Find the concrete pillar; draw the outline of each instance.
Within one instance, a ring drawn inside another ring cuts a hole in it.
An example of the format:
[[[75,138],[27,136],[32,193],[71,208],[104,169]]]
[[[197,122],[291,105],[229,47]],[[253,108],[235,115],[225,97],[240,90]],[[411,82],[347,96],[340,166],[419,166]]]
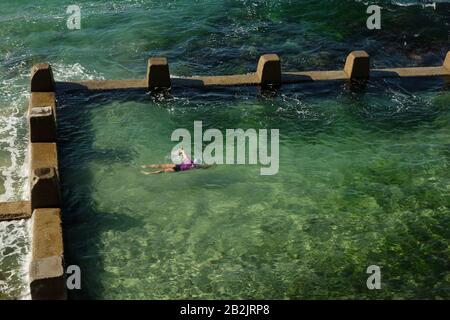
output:
[[[37,64],[32,67],[31,72],[31,92],[51,92],[55,91],[55,85],[52,70],[50,64]]]
[[[61,221],[61,213],[60,209],[43,208],[34,210],[32,218],[32,260],[30,266],[30,290],[32,299],[37,300],[47,299],[54,300],[66,299],[67,295],[65,279],[64,264],[63,253],[64,255]]]
[[[450,51],[448,51],[448,52],[445,59],[444,64],[443,64],[446,69],[450,71]]]
[[[368,79],[370,74],[370,58],[367,52],[363,51],[352,51],[347,57],[344,69],[344,71],[349,78],[350,79]]]
[[[61,207],[61,199],[59,179],[55,168],[37,168],[32,171],[32,174],[30,183],[31,203],[31,209],[33,210],[39,208],[57,208]]]
[[[30,168],[31,166],[30,172],[38,168],[54,168],[58,171],[58,162],[57,147],[56,143],[31,143],[30,147],[31,151],[31,159]]]
[[[270,85],[277,86],[281,84],[281,65],[279,56],[276,54],[266,54],[261,56],[258,62],[257,71],[257,75],[259,79],[260,83],[263,87]]]
[[[56,96],[54,92],[33,92],[30,97],[29,108],[50,106],[55,114],[56,116]]]
[[[45,107],[39,107],[31,108],[29,113],[30,135],[30,142],[56,142],[57,138],[56,119],[52,107],[47,106]]]
[[[0,202],[0,221],[10,220],[23,219],[27,219],[31,217],[31,209],[29,201],[18,201],[16,202]]]
[[[30,97],[29,108],[30,137],[31,142],[56,142],[57,137],[56,136],[56,100],[54,92],[33,92]]]
[[[147,77],[147,81],[149,91],[150,90],[158,89],[156,88],[166,89],[171,87],[171,83],[168,63],[166,58],[162,57],[153,57],[148,60]]]

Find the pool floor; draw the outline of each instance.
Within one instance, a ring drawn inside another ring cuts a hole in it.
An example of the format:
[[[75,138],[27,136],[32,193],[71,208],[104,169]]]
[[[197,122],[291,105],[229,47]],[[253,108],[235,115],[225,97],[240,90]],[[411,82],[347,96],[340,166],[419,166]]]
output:
[[[370,84],[365,92],[350,92],[340,84],[326,88],[307,88],[302,92],[293,87],[274,95],[262,96],[252,89],[212,92],[185,92],[167,97],[96,95],[85,97],[70,96],[61,98],[60,153],[65,206],[64,211],[65,244],[68,263],[80,265],[82,272],[82,290],[71,292],[71,298],[136,299],[207,299],[430,298],[449,298],[450,180],[449,170],[450,96],[447,92],[433,89],[412,91],[400,81]],[[178,128],[192,129],[194,120],[202,120],[205,128],[280,129],[280,167],[277,175],[261,177],[258,165],[219,165],[207,170],[148,176],[141,174],[140,165],[170,162],[170,151],[176,143],[170,141],[171,132]],[[381,266],[382,290],[368,290],[366,270],[371,265]]]

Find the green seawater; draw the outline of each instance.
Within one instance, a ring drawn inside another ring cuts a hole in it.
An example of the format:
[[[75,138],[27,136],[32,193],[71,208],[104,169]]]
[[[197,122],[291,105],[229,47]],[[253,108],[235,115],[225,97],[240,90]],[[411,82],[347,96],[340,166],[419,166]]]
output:
[[[261,97],[256,90],[234,91],[217,94],[201,92],[177,92],[163,100],[145,95],[98,95],[83,98],[85,107],[79,108],[79,96],[63,98],[62,122],[68,125],[62,130],[64,194],[67,201],[66,228],[69,261],[77,262],[84,271],[84,289],[80,296],[86,298],[260,298],[280,299],[319,298],[448,298],[449,219],[449,93],[418,91],[413,94],[400,83],[388,83],[401,93],[386,98],[383,84],[371,85],[362,93],[353,93],[338,85],[325,89],[316,87],[300,94],[294,86],[273,97]],[[192,130],[193,120],[202,119],[205,128],[217,128],[225,132],[225,128],[280,128],[280,170],[276,176],[260,176],[258,166],[221,165],[211,169],[155,176],[140,175],[141,164],[170,162],[171,134],[177,127]],[[383,290],[374,292],[366,288],[366,268],[370,265],[380,265],[383,273]]]
[[[445,79],[371,80],[365,88],[352,90],[342,82],[285,86],[278,92],[268,93],[252,88],[194,90],[176,87],[167,95],[152,96],[140,91],[84,94],[65,93],[59,96],[58,126],[60,167],[64,201],[63,220],[66,265],[79,265],[82,271],[82,290],[70,292],[70,298],[123,299],[230,299],[247,298],[270,299],[446,299],[450,298],[450,96]],[[284,70],[323,70],[341,68],[349,51],[362,48],[370,53],[373,67],[440,65],[449,48],[450,9],[439,5],[436,10],[419,6],[398,6],[386,1],[372,1],[383,6],[382,30],[372,31],[366,29],[366,4],[358,1],[186,1],[78,1],[82,11],[81,30],[67,30],[67,4],[54,0],[38,4],[30,0],[0,2],[0,169],[0,201],[27,198],[27,132],[26,117],[29,70],[34,63],[51,62],[56,80],[116,79],[143,78],[148,56],[168,56],[172,75],[228,74],[254,71],[259,54],[274,52],[281,56]],[[207,128],[280,129],[280,167],[277,175],[260,176],[260,165],[220,165],[210,169],[151,176],[141,174],[140,165],[170,162],[171,134],[177,128],[193,129],[194,121],[202,121]],[[11,299],[26,297],[30,234],[26,222],[0,223],[0,298]],[[382,290],[368,290],[366,268],[371,265],[381,266]]]

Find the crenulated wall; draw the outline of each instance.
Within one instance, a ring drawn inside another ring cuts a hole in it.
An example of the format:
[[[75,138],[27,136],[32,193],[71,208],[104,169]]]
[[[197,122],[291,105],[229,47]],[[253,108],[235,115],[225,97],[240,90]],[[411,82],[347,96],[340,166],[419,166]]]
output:
[[[268,54],[260,57],[255,73],[241,75],[170,78],[169,66],[166,58],[150,58],[147,67],[147,78],[143,80],[90,81],[67,83],[55,83],[50,64],[38,64],[32,68],[30,85],[31,91],[28,116],[30,135],[30,150],[31,154],[29,167],[30,177],[30,201],[7,203],[0,203],[0,220],[32,218],[32,259],[30,265],[30,290],[32,299],[66,299],[67,293],[65,282],[63,232],[61,217],[61,197],[57,143],[57,112],[56,89],[63,91],[90,90],[142,89],[151,91],[169,88],[173,86],[231,86],[254,85],[265,87],[276,88],[285,83],[297,83],[317,81],[344,80],[348,81],[359,80],[365,81],[371,78],[450,76],[450,51],[446,56],[442,66],[415,68],[370,69],[370,56],[364,51],[353,51],[348,56],[343,70],[327,71],[282,72],[280,58],[275,54]]]

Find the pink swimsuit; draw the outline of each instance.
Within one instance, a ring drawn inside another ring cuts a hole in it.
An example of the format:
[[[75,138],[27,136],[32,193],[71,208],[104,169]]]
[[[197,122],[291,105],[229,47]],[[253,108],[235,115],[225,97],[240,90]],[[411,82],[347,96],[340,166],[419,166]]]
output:
[[[193,162],[189,159],[188,161],[184,161],[183,163],[179,165],[180,171],[184,171],[194,168],[194,166],[195,166]]]
[[[181,164],[180,164],[175,167],[179,170],[176,171],[186,171],[190,169],[195,168],[195,164],[193,163],[191,159],[190,159],[186,156]]]

